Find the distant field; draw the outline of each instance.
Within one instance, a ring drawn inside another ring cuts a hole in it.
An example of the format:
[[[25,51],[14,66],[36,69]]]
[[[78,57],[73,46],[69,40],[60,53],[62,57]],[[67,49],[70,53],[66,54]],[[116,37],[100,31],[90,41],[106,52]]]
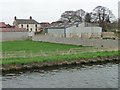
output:
[[[27,63],[40,62],[57,61],[66,60],[74,60],[82,58],[95,58],[101,56],[99,57],[106,56],[111,56],[118,55],[118,52],[117,51],[105,52],[106,51],[102,52],[85,52],[85,50],[89,51],[88,48],[88,47],[81,46],[71,45],[59,44],[51,43],[41,42],[25,41],[10,41],[6,42],[2,42],[2,52],[5,53],[3,52],[16,51],[26,51],[26,54],[28,54],[27,52],[38,53],[42,50],[44,52],[52,51],[53,53],[53,55],[43,56],[45,55],[41,56],[27,57],[17,57],[13,58],[11,57],[7,58],[3,58],[2,63],[3,64],[23,64]],[[78,53],[74,53],[64,54],[65,55],[61,54],[55,54],[57,53],[56,50],[61,51],[68,51],[72,48],[73,49],[75,48],[80,49],[78,48],[83,49],[82,52]],[[18,56],[20,56],[19,53]]]
[[[41,50],[45,52],[47,51],[51,51],[60,50],[58,51],[63,50],[68,50],[72,48],[84,48],[82,46],[70,45],[58,44],[50,43],[40,42],[26,41],[10,41],[6,42],[2,42],[2,50],[3,52],[8,51],[32,51],[34,53],[42,51]]]

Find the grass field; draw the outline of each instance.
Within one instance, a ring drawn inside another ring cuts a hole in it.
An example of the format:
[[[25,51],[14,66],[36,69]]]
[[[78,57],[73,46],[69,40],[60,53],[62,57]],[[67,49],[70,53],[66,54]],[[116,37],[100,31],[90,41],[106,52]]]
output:
[[[0,52],[2,52],[2,42],[0,42]]]
[[[41,50],[45,52],[48,51],[54,51],[58,49],[59,51],[62,50],[68,50],[72,48],[82,48],[84,47],[74,45],[70,45],[58,44],[50,43],[40,42],[26,41],[10,41],[6,42],[3,42],[2,45],[2,50],[3,52],[8,51],[32,51],[34,53],[42,51]]]
[[[54,61],[69,60],[74,60],[82,58],[93,58],[105,56],[111,56],[118,55],[118,52],[116,51],[112,51],[108,52],[104,51],[105,52],[97,52],[81,53],[73,54],[63,55],[43,56],[36,57],[20,58],[3,58],[2,63],[3,64],[23,64],[27,63],[40,62],[49,62]],[[57,44],[51,43],[40,42],[24,41],[10,41],[8,42],[3,42],[2,44],[2,48],[3,52],[8,51],[28,51],[28,52],[32,50],[33,53],[41,52],[39,51],[42,50],[45,52],[50,51],[56,51],[56,49],[60,51],[72,49],[70,48],[87,48],[87,47],[72,45]]]
[[[71,60],[77,60],[83,58],[94,58],[106,56],[113,56],[118,55],[118,52],[116,51],[112,51],[110,52],[98,52],[86,53],[76,54],[62,55],[54,56],[40,57],[26,58],[15,58],[3,59],[2,64],[22,64],[31,63],[44,62],[48,62],[61,61],[68,60],[66,61]]]

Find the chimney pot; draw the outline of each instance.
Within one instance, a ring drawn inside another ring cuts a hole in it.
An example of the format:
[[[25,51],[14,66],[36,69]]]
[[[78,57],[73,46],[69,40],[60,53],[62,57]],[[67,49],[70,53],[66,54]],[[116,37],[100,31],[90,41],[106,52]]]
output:
[[[18,18],[15,16],[14,19],[15,20]]]
[[[30,19],[32,19],[32,16],[30,16]]]

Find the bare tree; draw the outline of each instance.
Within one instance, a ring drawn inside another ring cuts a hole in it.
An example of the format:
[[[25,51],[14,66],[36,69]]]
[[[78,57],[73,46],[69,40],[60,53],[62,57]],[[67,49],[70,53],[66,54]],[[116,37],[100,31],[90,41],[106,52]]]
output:
[[[61,16],[62,21],[66,21],[71,22],[73,18],[73,17],[75,14],[75,12],[73,11],[65,11]]]
[[[75,15],[79,17],[83,19],[81,20],[84,21],[84,17],[86,12],[82,9],[77,10],[75,13],[77,14]]]
[[[96,6],[94,10],[93,8],[93,14],[92,12],[94,19],[93,17],[94,21],[94,22],[98,22],[99,23],[99,27],[100,25],[105,31],[105,23],[108,22],[106,23],[110,22],[109,23],[113,20],[112,19],[116,18],[115,17],[111,11],[106,7],[102,6],[97,6],[97,8]]]
[[[90,24],[91,20],[91,14],[90,13],[86,13],[84,20],[85,18],[85,22],[89,22]]]
[[[66,11],[61,15],[61,19],[59,19],[63,21],[74,22],[78,21],[79,22],[83,21],[83,20],[85,13],[86,12],[82,9],[75,11]]]

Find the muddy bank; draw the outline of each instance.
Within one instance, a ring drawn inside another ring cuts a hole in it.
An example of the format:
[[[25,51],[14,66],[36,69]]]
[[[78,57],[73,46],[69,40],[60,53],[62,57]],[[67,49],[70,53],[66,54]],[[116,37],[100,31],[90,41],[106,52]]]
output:
[[[8,65],[2,65],[2,73],[17,72],[18,71],[27,70],[36,69],[40,69],[50,67],[64,66],[67,65],[77,65],[82,64],[80,65],[85,64],[90,64],[103,63],[114,62],[119,63],[119,56],[106,56],[108,57],[103,57],[91,58],[87,59],[89,58],[84,58],[77,60],[65,60],[67,61],[63,60],[65,61],[47,62],[33,63],[24,64],[20,64],[12,65],[14,64]]]

